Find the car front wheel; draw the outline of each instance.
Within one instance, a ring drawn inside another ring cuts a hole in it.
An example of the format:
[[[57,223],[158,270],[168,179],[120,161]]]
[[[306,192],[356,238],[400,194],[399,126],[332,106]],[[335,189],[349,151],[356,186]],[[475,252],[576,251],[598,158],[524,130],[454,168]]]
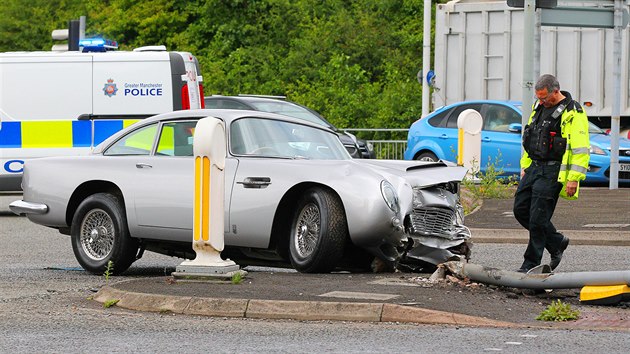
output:
[[[415,160],[423,161],[436,162],[438,161],[438,159],[436,155],[434,153],[430,152],[424,152],[415,157]]]
[[[102,274],[109,268],[112,274],[119,274],[125,271],[134,262],[138,248],[138,242],[130,237],[124,210],[116,196],[106,193],[100,193],[89,196],[79,206],[72,220],[71,231],[72,246],[76,258],[83,268],[92,273]],[[107,265],[111,261],[111,265]]]
[[[332,191],[320,187],[307,190],[298,203],[291,227],[289,251],[291,263],[297,271],[306,273],[329,272],[337,266],[343,255],[344,245],[348,235],[347,223],[344,210],[341,201]]]

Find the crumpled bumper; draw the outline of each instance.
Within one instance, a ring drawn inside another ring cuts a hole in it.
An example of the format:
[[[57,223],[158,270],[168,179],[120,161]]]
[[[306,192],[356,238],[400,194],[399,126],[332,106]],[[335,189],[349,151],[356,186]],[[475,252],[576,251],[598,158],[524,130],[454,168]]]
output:
[[[470,230],[464,224],[464,213],[456,191],[452,191],[439,187],[414,188],[413,208],[405,220],[405,229],[412,243],[402,260],[401,263],[417,261],[422,261],[436,265],[451,260],[469,259],[472,244],[469,240],[471,236]]]

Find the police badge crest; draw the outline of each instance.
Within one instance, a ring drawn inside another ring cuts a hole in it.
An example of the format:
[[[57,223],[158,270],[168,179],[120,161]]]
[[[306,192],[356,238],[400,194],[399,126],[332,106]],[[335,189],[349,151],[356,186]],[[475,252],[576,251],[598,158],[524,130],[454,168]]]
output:
[[[113,83],[113,79],[109,78],[111,79],[108,79],[106,84],[104,85],[103,90],[105,95],[109,97],[115,96],[118,90],[117,87],[115,83]]]

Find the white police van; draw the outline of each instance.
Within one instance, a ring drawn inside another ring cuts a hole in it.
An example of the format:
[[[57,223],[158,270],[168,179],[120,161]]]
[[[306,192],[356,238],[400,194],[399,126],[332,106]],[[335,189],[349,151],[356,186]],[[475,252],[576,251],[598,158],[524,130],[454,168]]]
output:
[[[73,155],[85,154],[109,136],[140,119],[156,114],[176,110],[204,108],[203,88],[197,59],[188,52],[169,52],[162,46],[143,47],[130,51],[105,51],[106,42],[87,39],[82,52],[14,52],[0,53],[0,193],[21,193],[20,183],[24,164],[27,159],[48,156]],[[94,48],[89,41],[96,43]]]

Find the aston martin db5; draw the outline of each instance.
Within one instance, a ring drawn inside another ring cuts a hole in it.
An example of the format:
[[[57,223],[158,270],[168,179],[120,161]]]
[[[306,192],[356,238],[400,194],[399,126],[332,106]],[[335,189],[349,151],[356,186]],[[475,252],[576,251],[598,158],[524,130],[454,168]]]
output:
[[[225,137],[224,257],[290,264],[300,272],[327,272],[346,265],[364,267],[377,258],[392,269],[400,265],[437,264],[453,258],[466,258],[469,253],[470,231],[463,225],[464,216],[459,197],[459,186],[466,173],[465,169],[445,162],[352,159],[333,131],[320,125],[281,115],[257,111],[208,109],[172,112],[144,119],[113,135],[98,146],[88,156],[52,157],[29,160],[24,169],[23,199],[12,202],[10,207],[13,212],[26,215],[31,221],[55,229],[70,236],[74,254],[83,268],[97,274],[103,273],[111,260],[115,273],[125,272],[146,250],[191,259],[196,257],[192,245],[194,182],[193,138],[197,120],[207,117],[221,120],[225,127]]]

